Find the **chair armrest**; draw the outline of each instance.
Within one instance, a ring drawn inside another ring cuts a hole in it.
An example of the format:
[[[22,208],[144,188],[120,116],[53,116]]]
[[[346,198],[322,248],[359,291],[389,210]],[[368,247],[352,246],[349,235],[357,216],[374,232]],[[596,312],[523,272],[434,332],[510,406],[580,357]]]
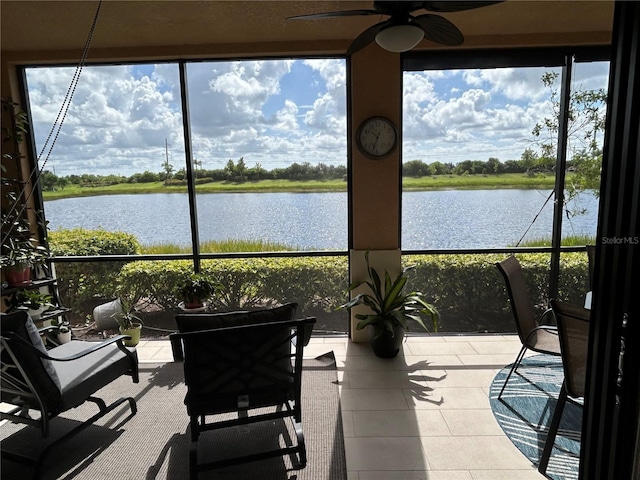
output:
[[[43,334],[43,333],[47,333],[56,329],[57,329],[57,326],[53,325],[49,325],[49,326],[42,327],[38,329],[38,333]]]
[[[169,336],[174,362],[184,362],[184,354],[181,340],[180,335],[176,333],[169,334]]]
[[[549,326],[544,325],[534,328],[527,336],[525,342],[528,346],[530,338],[539,331],[542,330],[546,331],[549,333],[553,334],[558,335],[558,330],[556,326]]]
[[[29,348],[38,356],[53,361],[71,361],[76,360],[115,343],[121,351],[131,357],[132,353],[124,345],[123,340],[130,337],[126,335],[118,335],[99,343],[96,342],[95,345],[71,356],[59,358],[50,356],[40,350],[27,341],[11,332],[7,335],[13,338],[12,340],[24,347]]]
[[[554,313],[552,308],[548,308],[542,315],[538,323],[539,326],[551,326],[555,327],[557,324],[555,317],[555,313]],[[548,316],[550,319],[549,323],[546,323],[545,320]]]

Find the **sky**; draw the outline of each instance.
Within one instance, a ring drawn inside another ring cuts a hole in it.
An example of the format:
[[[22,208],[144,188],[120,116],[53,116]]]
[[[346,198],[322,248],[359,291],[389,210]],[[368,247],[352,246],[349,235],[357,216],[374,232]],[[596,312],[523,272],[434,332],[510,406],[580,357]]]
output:
[[[230,161],[243,158],[248,168],[258,164],[268,170],[305,162],[313,164],[347,165],[346,118],[346,61],[342,59],[282,59],[278,60],[191,62],[186,65],[189,128],[193,156],[206,169],[221,169]],[[40,164],[60,176],[85,173],[130,175],[144,171],[161,172],[166,158],[176,171],[185,166],[185,138],[178,65],[174,63],[129,65],[85,66],[81,72],[59,134],[56,121],[76,71],[76,67],[40,67],[27,69],[27,87]],[[541,75],[550,68],[505,68],[501,69],[405,72],[403,79],[403,161],[415,160],[457,163],[464,160],[485,160],[494,156],[502,161],[518,159],[526,148],[537,150],[531,132],[535,124],[551,114],[550,92],[541,82]],[[586,89],[607,87],[608,63],[577,64],[574,83]]]

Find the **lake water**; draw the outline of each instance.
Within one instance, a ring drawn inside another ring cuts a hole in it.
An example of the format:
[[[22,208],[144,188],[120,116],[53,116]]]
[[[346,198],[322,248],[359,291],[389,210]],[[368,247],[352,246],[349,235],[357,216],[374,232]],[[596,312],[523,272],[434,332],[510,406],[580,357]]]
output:
[[[447,190],[404,193],[402,197],[402,249],[475,248],[496,248],[515,245],[529,227],[526,239],[550,237],[552,227],[553,201],[541,210],[550,190]],[[197,199],[200,240],[253,239],[280,243],[306,250],[347,250],[347,194],[343,192],[325,193],[242,193],[198,194]],[[187,245],[191,244],[187,194],[148,194],[143,195],[115,195],[64,199],[45,202],[45,213],[51,229],[83,227],[90,229],[103,228],[110,231],[124,231],[134,234],[143,245],[168,243]],[[570,208],[587,209],[585,214],[564,218],[563,235],[596,235],[598,200],[589,193],[582,193]]]

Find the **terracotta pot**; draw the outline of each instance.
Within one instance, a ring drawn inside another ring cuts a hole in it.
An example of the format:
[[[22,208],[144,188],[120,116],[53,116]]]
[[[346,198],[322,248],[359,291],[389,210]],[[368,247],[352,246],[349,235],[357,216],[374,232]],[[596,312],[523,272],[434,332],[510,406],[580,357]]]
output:
[[[397,356],[404,340],[405,330],[398,324],[394,329],[393,335],[386,329],[377,337],[374,335],[371,342],[373,350],[376,356],[383,358],[393,358]]]
[[[30,284],[32,283],[31,278],[31,265],[18,264],[13,266],[7,267],[4,270],[5,278],[7,282],[10,287],[18,287]]]

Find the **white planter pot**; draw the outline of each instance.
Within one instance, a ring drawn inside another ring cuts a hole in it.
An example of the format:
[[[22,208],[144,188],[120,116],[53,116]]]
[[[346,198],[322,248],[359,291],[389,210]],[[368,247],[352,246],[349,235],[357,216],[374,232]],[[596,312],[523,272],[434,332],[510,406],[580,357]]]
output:
[[[60,344],[64,344],[70,342],[71,340],[72,333],[69,329],[69,331],[57,334],[57,339]]]
[[[100,330],[118,329],[119,325],[115,318],[113,318],[114,313],[119,313],[123,311],[123,309],[119,299],[116,299],[110,302],[96,306],[93,311],[93,318],[96,324],[96,327]]]
[[[37,309],[33,309],[29,308],[28,311],[29,316],[34,320],[39,320],[39,319],[41,315],[44,311],[46,307],[44,305]]]

